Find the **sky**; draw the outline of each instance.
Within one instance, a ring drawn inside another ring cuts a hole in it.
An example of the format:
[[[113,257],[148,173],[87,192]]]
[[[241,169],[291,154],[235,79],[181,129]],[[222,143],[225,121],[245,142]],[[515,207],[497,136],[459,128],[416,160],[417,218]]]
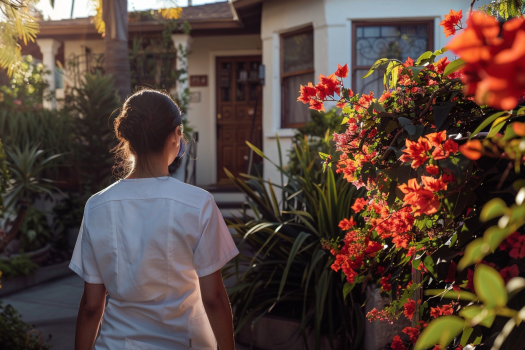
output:
[[[70,18],[71,10],[72,0],[55,0],[55,6],[52,8],[49,0],[40,0],[37,8],[42,11],[45,19],[59,20],[61,19]],[[165,4],[173,4],[175,1],[178,6],[187,6],[188,0],[165,1],[161,0],[128,0],[128,11],[153,9],[170,6]],[[73,18],[79,18],[93,15],[94,11],[92,9],[91,2],[88,0],[74,0],[75,4],[74,5]],[[198,5],[216,2],[225,1],[227,0],[193,0],[193,5]]]

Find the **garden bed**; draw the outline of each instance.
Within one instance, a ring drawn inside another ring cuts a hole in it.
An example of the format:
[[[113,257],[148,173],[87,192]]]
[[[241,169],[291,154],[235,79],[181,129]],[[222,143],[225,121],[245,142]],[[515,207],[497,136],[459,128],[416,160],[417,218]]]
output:
[[[2,280],[2,287],[0,290],[0,297],[4,297],[8,295],[51,280],[70,275],[73,273],[69,268],[69,261],[64,261],[57,264],[43,267],[40,267],[28,276],[19,276],[6,280]]]

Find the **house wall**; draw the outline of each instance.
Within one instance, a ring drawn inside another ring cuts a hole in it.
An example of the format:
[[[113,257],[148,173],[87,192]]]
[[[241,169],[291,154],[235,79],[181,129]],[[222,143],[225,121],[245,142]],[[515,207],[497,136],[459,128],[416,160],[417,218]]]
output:
[[[263,3],[262,15],[261,36],[263,44],[263,63],[266,67],[266,84],[263,91],[263,150],[270,159],[277,160],[278,156],[275,133],[279,134],[284,156],[290,148],[293,129],[282,129],[280,116],[281,100],[280,69],[280,34],[295,30],[302,27],[313,26],[314,32],[314,58],[315,76],[331,74],[336,70],[338,63],[351,65],[351,57],[352,21],[375,20],[434,20],[434,50],[441,49],[449,40],[445,36],[439,24],[451,9],[457,10],[462,9],[466,19],[471,1],[446,0],[434,1],[407,0],[290,0],[268,0]],[[275,181],[280,181],[279,172],[266,160],[265,167],[265,177]],[[481,0],[476,2],[476,7],[489,3],[491,0]],[[351,87],[351,76],[343,84]],[[449,59],[453,59],[453,54],[448,52]],[[326,108],[333,106],[327,103]]]
[[[217,183],[217,169],[216,108],[216,73],[215,63],[217,57],[234,56],[261,55],[262,51],[262,43],[259,35],[239,35],[235,36],[192,37],[188,59],[188,75],[208,75],[208,87],[190,87],[190,92],[200,92],[200,102],[190,102],[188,114],[189,125],[195,130],[199,132],[199,140],[197,146],[197,160],[195,160],[197,169],[197,185],[204,186]]]

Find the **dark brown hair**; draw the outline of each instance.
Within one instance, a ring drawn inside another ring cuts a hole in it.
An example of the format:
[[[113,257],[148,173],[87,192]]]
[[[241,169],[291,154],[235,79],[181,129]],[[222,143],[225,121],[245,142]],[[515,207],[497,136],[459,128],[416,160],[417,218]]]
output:
[[[116,177],[124,177],[133,170],[133,165],[148,166],[148,156],[162,153],[168,136],[174,131],[176,127],[182,124],[182,116],[179,108],[167,92],[148,88],[143,88],[127,98],[120,112],[114,122],[114,130],[119,143],[113,150],[116,155],[116,163],[114,170]]]

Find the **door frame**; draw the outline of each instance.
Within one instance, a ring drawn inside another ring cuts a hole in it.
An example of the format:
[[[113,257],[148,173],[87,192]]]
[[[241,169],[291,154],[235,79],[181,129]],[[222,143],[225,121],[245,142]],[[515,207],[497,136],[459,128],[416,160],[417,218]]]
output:
[[[210,89],[209,112],[210,117],[209,120],[209,129],[212,133],[209,133],[211,144],[213,148],[211,160],[212,176],[212,183],[217,183],[218,179],[218,175],[217,138],[217,121],[216,117],[218,112],[217,109],[217,73],[216,64],[217,58],[222,57],[249,56],[261,56],[261,63],[262,61],[262,50],[245,49],[247,50],[226,50],[210,51],[209,56],[209,85]],[[262,98],[261,100],[261,108],[264,108]],[[262,116],[264,119],[264,110]]]

